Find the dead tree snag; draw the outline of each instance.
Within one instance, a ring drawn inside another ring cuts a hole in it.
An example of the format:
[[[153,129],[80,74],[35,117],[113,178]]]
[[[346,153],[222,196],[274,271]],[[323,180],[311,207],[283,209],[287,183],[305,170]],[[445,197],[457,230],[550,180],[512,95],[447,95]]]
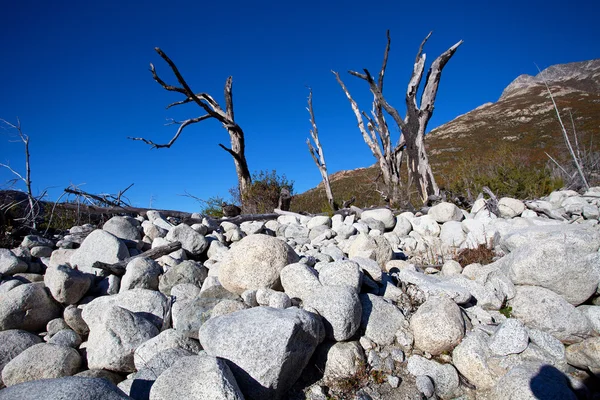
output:
[[[313,128],[309,131],[314,142],[314,146],[308,138],[306,142],[310,153],[321,175],[329,205],[332,210],[335,211],[334,199],[330,183],[322,147],[320,142],[312,104],[312,89],[310,89],[309,93],[307,109],[310,115],[310,121]]]
[[[339,83],[349,100],[356,117],[364,139],[378,161],[384,181],[388,189],[388,200],[393,203],[399,200],[400,177],[399,173],[402,160],[402,152],[406,149],[409,179],[416,183],[420,197],[424,202],[431,195],[439,195],[439,190],[432,172],[424,146],[424,137],[428,123],[432,115],[442,70],[457,49],[462,43],[462,39],[439,56],[431,65],[425,80],[425,86],[419,102],[417,95],[423,75],[426,56],[423,52],[423,48],[431,33],[421,42],[415,61],[412,74],[408,84],[405,98],[407,111],[403,119],[397,110],[387,102],[383,94],[383,82],[391,41],[388,30],[387,39],[382,68],[376,81],[366,68],[363,73],[351,71],[349,73],[366,81],[374,98],[373,101],[372,118],[359,110],[358,106],[341,80],[338,73],[334,72]],[[384,116],[383,110],[392,117],[402,133],[396,145],[392,149],[389,131]],[[363,117],[367,120],[368,134],[365,128]]]
[[[231,148],[219,143],[219,146],[232,156],[236,169],[240,194],[246,193],[252,182],[245,155],[245,141],[243,129],[234,121],[234,114],[231,75],[226,81],[224,90],[225,104],[225,111],[213,97],[206,93],[194,93],[181,74],[175,64],[158,46],[155,50],[170,67],[181,86],[175,86],[165,83],[158,75],[153,64],[150,64],[150,70],[154,79],[158,83],[166,90],[183,94],[186,99],[169,104],[166,109],[176,106],[189,103],[196,103],[206,114],[180,122],[173,122],[180,126],[171,140],[165,144],[159,144],[147,139],[139,137],[129,139],[142,141],[154,148],[168,148],[173,145],[187,126],[212,118],[218,120],[227,131],[230,137]]]

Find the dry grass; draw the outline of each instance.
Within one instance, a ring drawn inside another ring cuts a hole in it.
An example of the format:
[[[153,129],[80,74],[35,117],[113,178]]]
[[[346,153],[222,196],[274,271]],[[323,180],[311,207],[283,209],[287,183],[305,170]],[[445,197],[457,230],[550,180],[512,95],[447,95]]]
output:
[[[485,244],[480,244],[477,248],[471,249],[464,249],[458,252],[455,259],[462,267],[464,267],[470,264],[477,263],[484,265],[489,264],[493,261],[495,256],[495,252],[492,247]]]

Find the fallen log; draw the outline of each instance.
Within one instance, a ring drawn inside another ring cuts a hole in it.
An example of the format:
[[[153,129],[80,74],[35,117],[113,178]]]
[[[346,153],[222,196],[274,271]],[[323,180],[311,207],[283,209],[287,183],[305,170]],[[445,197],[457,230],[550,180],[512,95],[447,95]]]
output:
[[[123,276],[125,273],[127,264],[134,259],[143,257],[152,259],[154,260],[160,257],[181,249],[182,246],[180,242],[174,242],[167,245],[154,248],[146,251],[140,254],[126,259],[117,263],[109,264],[99,261],[94,262],[92,266],[93,268],[97,268],[108,272],[117,276]]]

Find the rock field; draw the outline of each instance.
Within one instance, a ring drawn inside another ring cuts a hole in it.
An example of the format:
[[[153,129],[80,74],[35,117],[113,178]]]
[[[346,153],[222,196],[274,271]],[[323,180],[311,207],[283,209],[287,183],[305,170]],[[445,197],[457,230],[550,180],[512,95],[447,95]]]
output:
[[[28,235],[17,249],[0,249],[0,399],[352,399],[599,399],[600,349],[600,188],[592,188],[582,195],[572,191],[557,191],[542,199],[527,202],[503,197],[495,209],[480,198],[468,212],[443,201],[420,213],[351,209],[347,216],[305,216],[286,212],[276,220],[236,223],[206,219],[190,226],[149,211],[145,217],[111,217],[101,229],[88,225],[72,227],[69,234],[51,240]],[[460,255],[484,253],[492,248],[492,263],[460,265]],[[154,259],[135,255],[178,241],[182,248]],[[126,260],[124,273],[109,274],[97,263],[113,264]]]

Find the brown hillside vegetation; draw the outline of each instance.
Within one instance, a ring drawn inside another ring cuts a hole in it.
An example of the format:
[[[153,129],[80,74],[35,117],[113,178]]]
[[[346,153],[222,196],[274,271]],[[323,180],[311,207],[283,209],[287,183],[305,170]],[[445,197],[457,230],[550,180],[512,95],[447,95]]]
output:
[[[541,77],[547,79],[574,147],[573,125],[577,135],[579,148],[583,158],[596,160],[600,145],[600,89],[597,79],[600,74],[600,59],[552,66],[536,76],[523,75],[515,79],[505,90],[497,102],[485,104],[431,131],[425,141],[431,165],[441,187],[453,193],[476,196],[483,185],[488,185],[500,195],[529,198],[543,195],[568,183],[549,159],[548,154],[569,171],[573,170],[555,111]],[[337,203],[356,195],[356,206],[384,205],[375,189],[380,189],[381,180],[376,180],[379,170],[374,166],[350,171],[341,171],[332,187]],[[295,197],[292,208],[299,211],[316,212],[326,211],[324,189],[317,187]],[[598,183],[598,176],[592,174],[590,183]],[[410,199],[416,207],[415,196]],[[595,167],[588,165],[588,170]]]

